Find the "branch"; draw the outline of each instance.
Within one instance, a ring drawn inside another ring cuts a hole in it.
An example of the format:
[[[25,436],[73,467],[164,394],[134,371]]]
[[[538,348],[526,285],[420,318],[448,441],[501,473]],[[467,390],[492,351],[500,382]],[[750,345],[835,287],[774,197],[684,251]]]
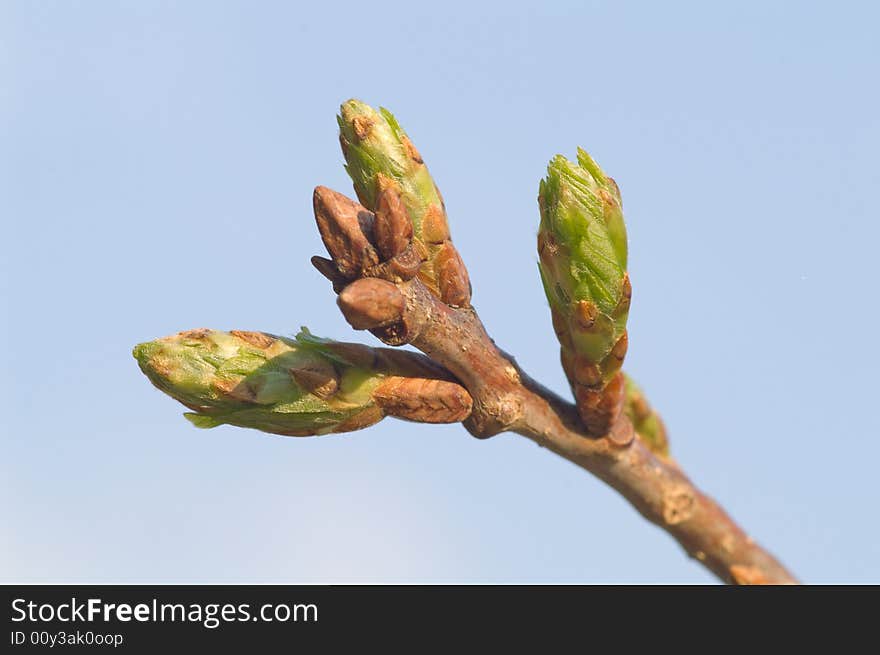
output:
[[[470,433],[482,439],[508,430],[522,435],[599,477],[626,498],[644,517],[670,534],[686,551],[725,582],[738,584],[795,583],[795,578],[773,556],[751,539],[716,502],[701,492],[671,459],[656,456],[636,434],[626,414],[619,414],[607,434],[597,438],[589,435],[579,418],[577,408],[528,377],[510,356],[497,349],[472,306],[453,307],[432,292],[414,272],[402,273],[392,257],[381,264],[374,236],[393,230],[394,212],[371,212],[341,194],[319,186],[315,193],[315,216],[333,261],[318,258],[314,265],[331,280],[340,293],[337,304],[355,329],[368,329],[391,346],[410,343],[455,375],[473,398],[473,408],[464,425]],[[467,279],[467,271],[460,271],[460,277]],[[389,267],[399,272],[388,276]]]
[[[340,108],[340,141],[360,204],[323,186],[315,189],[314,208],[319,231],[332,259],[312,258],[313,265],[331,281],[343,314],[354,329],[366,329],[389,345],[412,344],[428,356],[319,339],[305,331],[292,340],[254,332],[189,331],[137,346],[133,354],[153,384],[194,411],[186,416],[199,428],[229,424],[297,437],[354,431],[389,416],[427,423],[461,422],[472,435],[483,439],[508,430],[523,435],[599,477],[625,497],[644,517],[670,534],[686,551],[724,581],[737,584],[795,583],[794,577],[775,558],[753,541],[716,502],[701,492],[670,457],[663,423],[635,384],[621,372],[628,341],[625,325],[632,295],[627,268],[626,234],[619,188],[587,153],[579,149],[576,163],[555,156],[539,189],[541,220],[538,243],[540,269],[565,372],[577,404],[569,403],[528,377],[511,357],[496,347],[472,306],[469,274],[451,239],[443,200],[420,155],[391,113],[351,99]]]

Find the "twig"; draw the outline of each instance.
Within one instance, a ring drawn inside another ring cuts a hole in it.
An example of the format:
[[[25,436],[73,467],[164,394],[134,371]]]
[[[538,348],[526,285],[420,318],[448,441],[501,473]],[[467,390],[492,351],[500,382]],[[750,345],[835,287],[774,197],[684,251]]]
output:
[[[796,583],[796,579],[773,556],[751,539],[716,502],[701,492],[671,459],[655,456],[635,433],[629,420],[622,414],[605,437],[590,437],[579,419],[576,407],[529,378],[510,356],[497,349],[472,306],[452,307],[431,292],[412,270],[410,274],[387,274],[387,268],[377,272],[375,234],[386,234],[388,218],[376,215],[338,193],[319,186],[314,197],[317,221],[334,262],[318,259],[315,266],[334,282],[334,288],[341,292],[337,303],[355,329],[370,329],[385,342],[396,346],[408,342],[453,373],[473,397],[473,410],[464,425],[474,436],[485,438],[506,431],[516,432],[596,475],[625,497],[644,517],[673,536],[687,552],[725,582],[737,584],[769,584]],[[467,280],[466,270],[459,276]]]

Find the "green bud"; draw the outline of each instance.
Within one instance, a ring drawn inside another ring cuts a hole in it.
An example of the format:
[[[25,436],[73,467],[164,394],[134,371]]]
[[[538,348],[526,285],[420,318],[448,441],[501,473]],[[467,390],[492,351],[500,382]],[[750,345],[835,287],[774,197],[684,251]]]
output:
[[[620,194],[616,184],[584,150],[578,149],[577,164],[558,154],[549,164],[546,178],[540,182],[539,201],[541,217],[538,240],[540,274],[553,317],[554,327],[561,342],[565,367],[572,383],[600,389],[619,371],[626,348],[626,323],[631,292],[627,272],[627,241]]]
[[[370,211],[377,212],[381,191],[390,190],[397,194],[413,226],[413,244],[418,254],[425,261],[419,276],[437,296],[454,304],[468,304],[470,291],[465,272],[458,271],[457,252],[453,256],[447,217],[443,200],[421,156],[390,111],[381,108],[377,111],[365,103],[352,99],[342,105],[338,118],[341,146],[347,163],[345,168],[352,180],[358,199]],[[450,265],[450,258],[455,275],[445,272]],[[466,276],[461,279],[445,279],[457,276]]]
[[[340,130],[340,141],[347,164],[345,168],[349,174],[360,202],[371,211],[375,211],[379,189],[379,177],[383,176],[398,184],[401,198],[412,219],[416,234],[421,236],[425,216],[431,207],[442,207],[442,200],[423,160],[391,112],[381,107],[378,112],[365,103],[352,99],[341,105],[340,114],[337,118]]]
[[[305,329],[293,340],[257,332],[201,330],[183,332],[136,346],[133,351],[141,369],[155,386],[193,411],[184,415],[197,427],[207,428],[228,424],[291,436],[304,436],[354,430],[374,423],[384,416],[371,396],[385,376],[373,371],[371,349],[355,344],[341,344],[313,337]]]
[[[669,443],[664,423],[660,417],[649,404],[642,390],[628,375],[624,375],[625,383],[625,402],[624,411],[631,420],[636,431],[650,449],[656,454],[663,456],[669,456]]]

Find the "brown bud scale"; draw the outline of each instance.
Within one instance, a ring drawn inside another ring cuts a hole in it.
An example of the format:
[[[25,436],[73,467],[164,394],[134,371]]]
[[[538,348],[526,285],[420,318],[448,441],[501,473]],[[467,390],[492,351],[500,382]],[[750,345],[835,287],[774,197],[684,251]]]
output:
[[[265,349],[271,346],[277,340],[272,337],[264,333],[248,331],[233,330],[229,333],[260,349]]]
[[[311,257],[310,261],[316,270],[329,281],[336,282],[343,279],[333,260],[315,255]]]
[[[413,279],[418,273],[425,259],[415,247],[415,242],[410,242],[403,251],[396,256],[364,271],[364,276],[375,277],[387,280],[394,283],[399,283]]]
[[[624,275],[622,284],[621,297],[613,312],[615,317],[619,316],[629,311],[631,305],[632,291],[632,287],[629,276],[627,271]]]
[[[178,336],[188,339],[203,341],[208,337],[211,331],[206,328],[197,328],[199,329],[186,330],[179,333],[178,332]]]
[[[376,278],[363,278],[353,282],[339,294],[337,302],[344,316],[351,326],[356,329],[370,329],[384,326],[400,321],[405,307],[405,298],[393,283]]]
[[[602,372],[599,365],[593,363],[587,358],[569,350],[562,350],[561,355],[563,366],[568,378],[576,384],[580,386],[596,389],[602,387]]]
[[[374,120],[372,118],[365,116],[357,116],[352,119],[352,124],[357,138],[361,140],[365,139],[369,134],[374,124]]]
[[[622,362],[624,359],[628,349],[628,332],[624,331],[622,335],[612,348],[611,355]]]
[[[371,242],[373,230],[373,214],[364,209],[361,205],[342,195],[325,187],[316,187],[313,199],[315,217],[322,239],[340,274],[349,279],[357,277],[367,268],[379,264],[379,256]]]
[[[469,305],[471,292],[470,283],[467,271],[461,258],[451,242],[447,241],[441,247],[434,257],[434,267],[437,275],[440,299],[448,305],[456,307],[465,307]]]
[[[401,140],[403,145],[406,150],[408,157],[418,164],[424,164],[423,160],[420,154],[414,145],[406,135],[402,135]]]
[[[585,300],[580,300],[575,307],[574,315],[578,325],[585,330],[589,330],[595,326],[596,319],[599,313],[599,309],[595,303]]]
[[[412,222],[401,200],[396,188],[387,183],[383,183],[380,176],[379,190],[374,223],[374,231],[377,245],[380,252],[385,259],[389,259],[403,252],[410,242],[413,235],[413,229]]]
[[[618,373],[602,390],[591,389],[581,386],[575,386],[574,391],[576,397],[578,410],[582,420],[589,433],[594,436],[601,436],[606,435],[622,413],[625,398],[624,381],[622,373]]]
[[[256,403],[256,393],[254,389],[248,385],[247,380],[232,380],[224,378],[218,378],[212,382],[213,388],[228,398],[243,402]]]
[[[423,239],[429,244],[441,244],[450,238],[450,233],[446,216],[442,208],[438,205],[432,204],[427,209],[422,219],[421,231]]]
[[[301,388],[326,401],[338,391],[339,385],[338,375],[333,366],[328,363],[321,365],[316,362],[302,367],[288,369],[291,375]]]
[[[472,408],[472,398],[460,384],[441,380],[399,377],[394,376],[386,379],[374,390],[373,397],[386,414],[408,420],[427,423],[449,423],[460,422],[468,417]]]
[[[562,314],[551,307],[551,316],[553,328],[561,345],[564,353],[567,350],[573,350],[573,344],[566,320]]]

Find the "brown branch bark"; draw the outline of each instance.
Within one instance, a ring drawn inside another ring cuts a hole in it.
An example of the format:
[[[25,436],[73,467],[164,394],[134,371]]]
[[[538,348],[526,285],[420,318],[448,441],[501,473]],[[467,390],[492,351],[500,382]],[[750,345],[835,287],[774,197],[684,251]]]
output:
[[[750,538],[716,502],[699,490],[672,460],[655,456],[635,434],[628,418],[622,414],[607,435],[597,438],[588,435],[574,406],[528,377],[510,356],[497,349],[472,306],[454,307],[440,300],[417,277],[403,276],[379,280],[364,266],[355,272],[340,265],[335,273],[322,262],[318,267],[340,291],[339,306],[356,329],[368,328],[388,344],[410,343],[455,375],[473,397],[473,410],[463,425],[475,436],[485,438],[506,431],[516,432],[596,475],[626,498],[644,517],[670,534],[688,553],[728,584],[777,584],[798,582],[777,559]],[[354,209],[325,188],[316,192],[316,213],[323,231],[357,233],[355,258],[347,245],[344,253],[333,252],[337,245],[324,238],[335,261],[349,263],[354,259],[374,265],[370,245],[372,241],[372,215],[359,205]],[[372,319],[369,305],[379,297],[382,309]],[[318,194],[324,194],[319,207]]]
[[[452,309],[432,296],[417,279],[402,288],[407,304],[404,320],[408,327],[410,343],[452,372],[473,395],[474,408],[464,426],[475,436],[485,437],[505,431],[514,431],[589,471],[618,491],[647,519],[672,535],[690,555],[727,583],[792,583],[797,581],[780,562],[749,537],[714,500],[702,493],[672,461],[658,458],[638,439],[632,439],[628,421],[622,416],[607,437],[589,438],[579,423],[576,408],[526,376],[512,358],[501,352],[489,338],[474,309]]]

